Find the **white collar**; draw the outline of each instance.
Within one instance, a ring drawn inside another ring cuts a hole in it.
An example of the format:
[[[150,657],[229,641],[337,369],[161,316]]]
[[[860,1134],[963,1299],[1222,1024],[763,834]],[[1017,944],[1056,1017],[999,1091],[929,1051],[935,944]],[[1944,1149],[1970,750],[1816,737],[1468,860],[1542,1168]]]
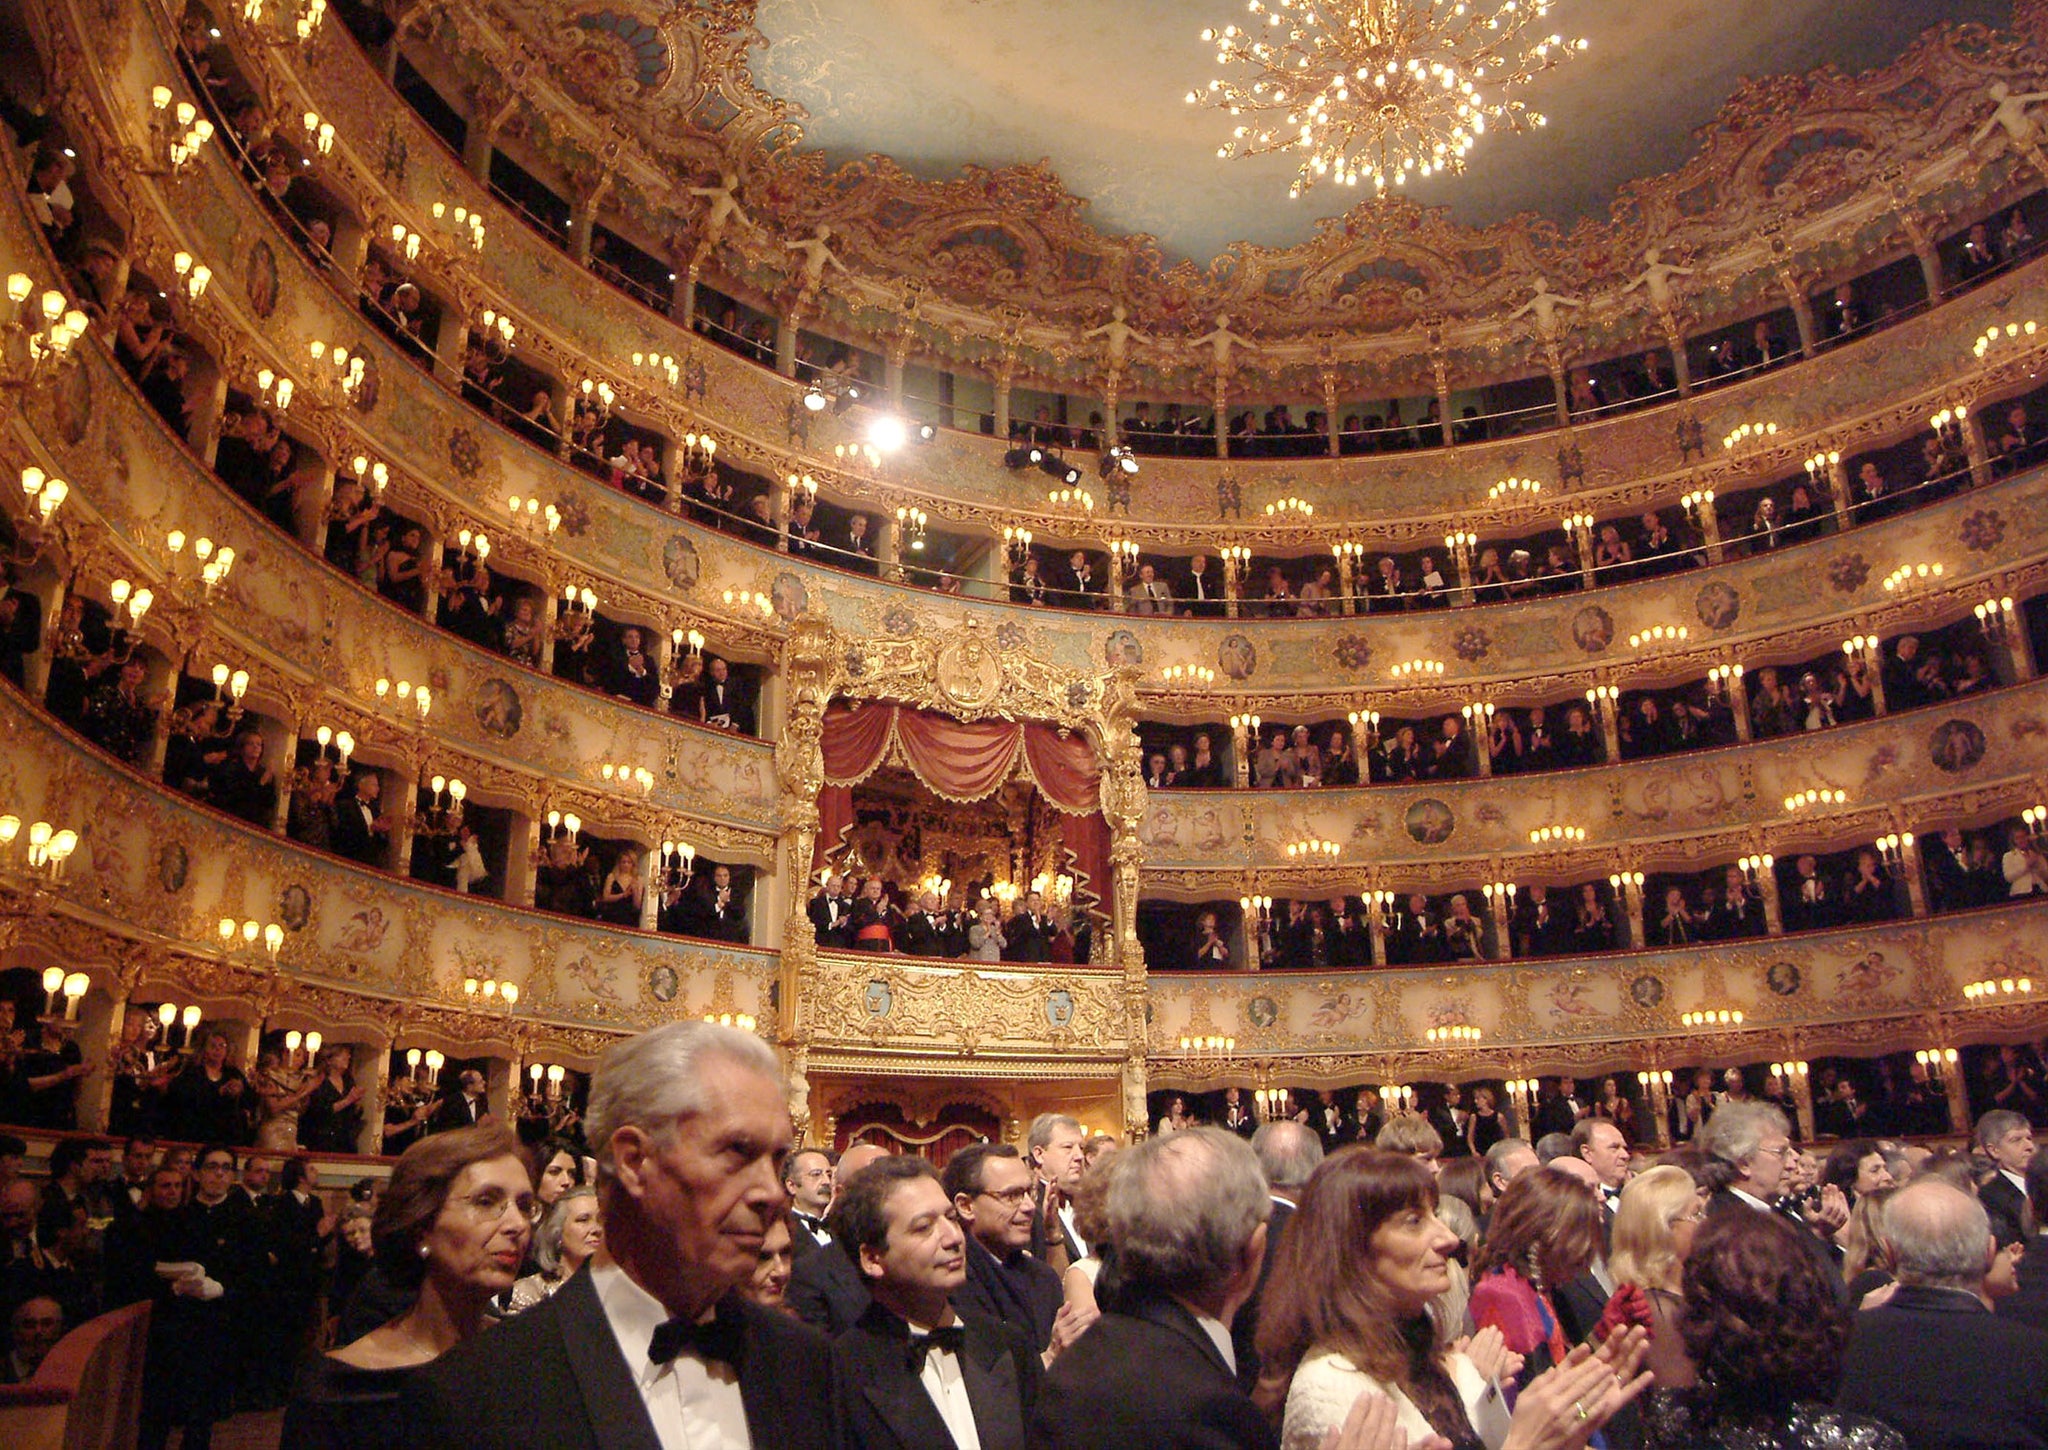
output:
[[[1732,1195],[1758,1210],[1766,1212],[1772,1211],[1769,1204],[1749,1193],[1739,1188],[1731,1186],[1728,1190]]]
[[[2001,1167],[1999,1171],[2002,1175],[2024,1194],[2026,1193],[2026,1183],[2022,1175]]]
[[[631,1371],[637,1381],[649,1362],[649,1351],[656,1331],[672,1317],[661,1301],[632,1279],[617,1262],[607,1258],[591,1262],[589,1272],[603,1311]]]
[[[1234,1347],[1228,1326],[1218,1319],[1189,1307],[1189,1311],[1194,1317],[1197,1323],[1215,1346],[1231,1374],[1235,1376],[1237,1369]]]

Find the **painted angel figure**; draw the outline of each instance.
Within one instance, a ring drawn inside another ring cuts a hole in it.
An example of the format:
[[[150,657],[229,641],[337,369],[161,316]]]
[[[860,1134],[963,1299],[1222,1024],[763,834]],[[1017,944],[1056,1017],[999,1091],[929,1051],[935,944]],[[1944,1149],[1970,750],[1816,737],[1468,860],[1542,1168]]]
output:
[[[1253,352],[1263,351],[1259,344],[1231,330],[1229,316],[1219,313],[1215,319],[1216,326],[1209,332],[1191,340],[1190,347],[1198,347],[1206,343],[1211,346],[1214,369],[1220,373],[1228,370],[1230,363],[1230,353],[1233,345],[1240,345]]]
[[[1535,296],[1507,319],[1513,321],[1533,312],[1538,327],[1545,337],[1555,336],[1557,322],[1556,309],[1560,307],[1580,308],[1584,305],[1583,300],[1567,297],[1550,291],[1547,279],[1540,276],[1535,281]]]
[[[1652,246],[1643,254],[1647,269],[1624,289],[1624,295],[1640,288],[1645,288],[1653,305],[1660,313],[1672,310],[1674,299],[1669,279],[1674,276],[1692,276],[1695,270],[1691,268],[1662,262],[1660,249]]]
[[[1113,368],[1120,369],[1126,358],[1128,345],[1132,340],[1149,345],[1154,340],[1126,323],[1127,311],[1121,303],[1113,307],[1110,321],[1081,335],[1084,341],[1100,336],[1105,337],[1108,360]]]

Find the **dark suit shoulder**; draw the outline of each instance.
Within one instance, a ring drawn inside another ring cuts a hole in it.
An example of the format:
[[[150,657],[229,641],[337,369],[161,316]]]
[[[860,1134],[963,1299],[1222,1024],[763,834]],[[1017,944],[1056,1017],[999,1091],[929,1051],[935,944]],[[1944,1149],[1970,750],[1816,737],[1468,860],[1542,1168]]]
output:
[[[1141,1303],[1132,1310],[1106,1313],[1054,1362],[1043,1378],[1033,1418],[1033,1444],[1067,1450],[1269,1450],[1277,1443],[1273,1427],[1243,1394],[1197,1323],[1185,1310]]]

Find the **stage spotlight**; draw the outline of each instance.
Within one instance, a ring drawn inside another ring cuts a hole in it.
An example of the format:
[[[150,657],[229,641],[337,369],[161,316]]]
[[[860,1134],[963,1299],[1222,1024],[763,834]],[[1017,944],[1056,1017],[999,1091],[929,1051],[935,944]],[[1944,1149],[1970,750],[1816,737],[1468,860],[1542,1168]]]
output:
[[[937,427],[929,423],[918,425],[914,435],[917,442],[922,443],[929,443],[937,437]]]
[[[1020,471],[1035,465],[1038,455],[1037,450],[1027,447],[1020,446],[1011,448],[1004,453],[1003,462],[1005,467],[1014,471]]]
[[[1081,479],[1080,470],[1070,465],[1057,456],[1041,455],[1036,462],[1041,471],[1069,486],[1079,483]]]
[[[814,382],[803,393],[803,402],[806,409],[813,412],[821,411],[827,406],[828,398],[822,387]]]
[[[867,432],[868,441],[879,450],[893,452],[903,447],[908,440],[908,429],[903,420],[892,415],[885,414],[875,418],[870,422]]]
[[[1120,472],[1126,475],[1136,475],[1139,470],[1138,460],[1128,447],[1118,444],[1105,451],[1099,458],[1099,474],[1106,481]]]

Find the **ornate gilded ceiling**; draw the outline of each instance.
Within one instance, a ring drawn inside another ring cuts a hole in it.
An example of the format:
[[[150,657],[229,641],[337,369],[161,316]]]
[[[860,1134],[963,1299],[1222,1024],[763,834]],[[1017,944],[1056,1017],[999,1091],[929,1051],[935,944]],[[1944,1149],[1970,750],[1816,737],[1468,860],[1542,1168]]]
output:
[[[1996,187],[2021,163],[1998,136],[1972,147],[2000,78],[2031,89],[2048,62],[2048,0],[1729,0],[1626,7],[1580,0],[1559,18],[1594,42],[1592,58],[1541,82],[1553,126],[1540,136],[1488,138],[1467,177],[1343,213],[1333,189],[1286,202],[1283,164],[1217,161],[1209,118],[1177,99],[1213,62],[1192,35],[1226,0],[726,0],[642,11],[630,0],[427,2],[415,20],[434,68],[492,102],[513,101],[507,135],[580,188],[596,186],[674,256],[834,331],[896,342],[906,353],[1065,382],[1102,379],[1108,359],[1098,329],[1121,304],[1138,333],[1121,368],[1135,386],[1208,390],[1210,350],[1191,346],[1222,313],[1267,348],[1259,370],[1307,381],[1335,361],[1369,387],[1373,357],[1403,372],[1427,349],[1464,377],[1494,375],[1543,349],[1533,320],[1502,328],[1544,281],[1589,305],[1566,316],[1567,353],[1629,345],[1657,328],[1636,278],[1650,245],[1694,271],[1678,285],[1679,319],[1695,327],[1781,301],[1785,275],[1810,276],[1897,241],[1897,201],[1932,216]],[[744,217],[698,254],[718,171],[734,171]],[[824,225],[837,265],[806,286],[803,254],[788,244]]]

